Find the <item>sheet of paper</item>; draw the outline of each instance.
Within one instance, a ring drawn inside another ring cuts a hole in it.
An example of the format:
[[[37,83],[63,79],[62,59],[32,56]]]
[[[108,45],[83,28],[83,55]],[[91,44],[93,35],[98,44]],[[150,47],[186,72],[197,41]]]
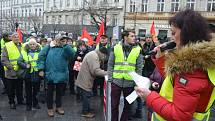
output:
[[[135,72],[129,72],[129,74],[133,79],[137,86],[141,88],[145,88],[149,89],[150,85],[150,79],[146,77],[144,77],[140,75],[139,75]]]
[[[145,88],[149,89],[150,85],[150,79],[146,77],[144,77],[140,75],[139,75],[135,72],[129,72],[128,74],[132,77],[137,86],[141,88]],[[134,101],[135,101],[138,96],[136,92],[137,91],[133,91],[131,94],[126,97],[126,99],[129,103],[130,104]]]
[[[105,80],[108,81],[108,75],[105,75]]]
[[[130,104],[135,101],[138,96],[136,92],[137,91],[133,91],[131,94],[126,97],[126,99],[128,102]]]

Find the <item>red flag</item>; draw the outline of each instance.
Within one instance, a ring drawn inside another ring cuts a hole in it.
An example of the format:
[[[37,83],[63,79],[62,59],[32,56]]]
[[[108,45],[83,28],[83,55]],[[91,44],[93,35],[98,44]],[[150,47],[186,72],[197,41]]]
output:
[[[20,42],[23,43],[23,35],[20,28],[18,26],[17,31],[19,38]]]
[[[152,36],[153,41],[156,42],[157,41],[155,29],[154,24],[154,20],[153,22],[150,29],[150,33]]]
[[[82,31],[82,33],[81,40],[86,39],[87,39],[89,47],[90,46],[94,44],[94,42],[92,38],[88,32],[87,31],[87,30],[85,26]]]
[[[105,34],[104,21],[102,21],[100,25],[98,34],[96,40],[97,45],[100,41],[101,35],[104,35]]]

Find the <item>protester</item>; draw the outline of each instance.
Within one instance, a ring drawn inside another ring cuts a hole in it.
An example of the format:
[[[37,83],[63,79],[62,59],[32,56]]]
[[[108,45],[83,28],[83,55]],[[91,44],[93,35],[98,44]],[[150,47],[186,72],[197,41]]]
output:
[[[4,68],[1,62],[0,63],[0,76],[2,81],[4,85],[4,89],[2,93],[2,94],[6,94],[7,92],[7,86],[5,77],[4,72]],[[9,34],[5,32],[5,33],[2,34],[2,37],[0,45],[1,43],[1,53],[0,54],[2,54],[2,51],[5,45],[5,43],[12,41],[9,39]]]
[[[64,87],[65,85],[68,81],[69,76],[68,65],[69,60],[73,58],[74,56],[74,51],[69,44],[68,46],[67,43],[63,37],[59,34],[60,35],[56,35],[55,40],[50,43],[50,45],[44,47],[40,53],[39,56],[38,63],[39,75],[41,76],[45,76],[45,80],[47,81],[47,100],[48,116],[52,117],[54,116],[53,99],[54,90],[56,90],[56,108],[56,112],[61,115],[64,115],[64,111],[62,107],[62,96],[64,91]]]
[[[29,40],[26,45],[21,52],[21,56],[19,57],[18,62],[19,67],[20,67],[26,71],[23,76],[24,76],[25,84],[26,102],[26,109],[27,111],[31,111],[33,105],[34,110],[35,109],[40,109],[40,107],[38,103],[37,96],[38,93],[40,88],[40,79],[38,73],[37,65],[36,61],[38,60],[38,56],[41,49],[40,45],[36,42],[36,40],[32,38],[32,39]]]
[[[96,78],[93,85],[93,95],[96,96],[98,94],[97,89],[99,85],[100,88],[99,89],[100,95],[103,101],[103,93],[104,87],[103,89],[104,83],[105,78],[103,77],[96,77]],[[96,49],[98,49],[104,47],[107,49],[108,53],[108,58],[109,56],[110,50],[110,46],[108,42],[108,36],[106,35],[101,35],[99,43],[97,44]],[[107,71],[107,61],[103,61],[105,62],[100,65],[103,70]]]
[[[4,67],[5,71],[5,76],[7,83],[7,91],[9,100],[10,108],[12,109],[16,109],[16,103],[14,100],[16,94],[18,104],[22,105],[24,104],[23,91],[23,80],[18,78],[17,75],[18,68],[17,61],[20,56],[21,50],[21,44],[17,33],[13,33],[12,37],[12,41],[9,42],[5,44],[5,46],[2,51],[2,56],[1,61],[3,66],[6,66]]]
[[[124,107],[120,120],[123,121],[127,121],[128,119],[128,111],[129,105],[125,97],[129,95],[134,89],[135,84],[131,76],[130,76],[126,73],[130,71],[135,71],[139,74],[141,75],[142,73],[143,59],[141,52],[141,48],[136,44],[135,35],[134,31],[130,30],[125,30],[122,34],[122,38],[123,38],[122,42],[115,45],[113,49],[110,53],[110,55],[108,63],[108,80],[112,82],[111,87],[111,120],[114,121],[118,121],[119,117],[119,105],[121,93],[122,91],[124,98]]]
[[[83,100],[82,111],[82,116],[85,117],[91,118],[95,116],[94,115],[91,110],[90,103],[91,103],[90,98],[92,95],[92,90],[95,77],[98,76],[104,77],[107,73],[107,72],[101,69],[100,66],[103,62],[108,60],[107,55],[107,49],[104,47],[103,47],[98,50],[95,50],[90,52],[85,56],[83,61],[82,64],[81,68],[76,81],[75,84],[80,93]]]
[[[214,69],[215,65],[215,38],[211,39],[210,34],[208,30],[208,26],[204,18],[198,13],[191,10],[186,10],[179,12],[169,20],[171,27],[173,41],[176,43],[176,48],[165,52],[161,53],[159,49],[160,46],[154,49],[157,53],[154,58],[154,62],[162,75],[166,77],[163,83],[159,95],[157,92],[146,89],[140,88],[136,88],[137,93],[142,99],[146,101],[148,107],[153,109],[152,120],[161,121],[165,120],[172,121],[208,120],[210,116],[210,109],[215,99],[214,95],[215,91],[214,84],[215,86],[215,77],[214,79],[215,71]]]

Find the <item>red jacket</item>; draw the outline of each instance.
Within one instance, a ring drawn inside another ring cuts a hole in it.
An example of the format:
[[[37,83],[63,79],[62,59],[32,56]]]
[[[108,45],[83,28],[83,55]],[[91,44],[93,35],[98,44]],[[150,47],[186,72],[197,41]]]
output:
[[[164,57],[164,56],[158,59],[153,59],[154,62],[160,72],[163,76],[167,73],[172,75],[173,77],[173,88],[174,86],[173,95],[173,102],[168,102],[165,98],[161,97],[158,93],[153,91],[148,95],[146,99],[147,105],[160,115],[165,119],[169,121],[188,121],[192,120],[192,119],[194,112],[205,112],[205,110],[209,101],[214,85],[208,80],[208,76],[206,71],[203,71],[203,69],[197,68],[196,64],[201,64],[207,68],[207,64],[206,66],[207,61],[213,61],[209,59],[205,60],[201,55],[202,54],[211,54],[211,52],[206,53],[201,52],[201,50],[194,53],[191,51],[187,50],[183,52],[186,54],[181,54],[181,53],[177,55],[177,52],[173,54],[168,57]],[[180,78],[187,80],[187,84],[183,84],[179,82]],[[199,60],[193,59],[193,54],[198,54]],[[164,65],[165,59],[169,59],[169,61],[165,64],[165,68],[166,72],[164,72]],[[215,52],[213,52],[213,55],[210,55],[213,60],[215,57]],[[206,62],[202,63],[201,63],[202,59]],[[179,58],[184,58],[185,60],[181,59]],[[187,59],[189,61],[184,61]]]

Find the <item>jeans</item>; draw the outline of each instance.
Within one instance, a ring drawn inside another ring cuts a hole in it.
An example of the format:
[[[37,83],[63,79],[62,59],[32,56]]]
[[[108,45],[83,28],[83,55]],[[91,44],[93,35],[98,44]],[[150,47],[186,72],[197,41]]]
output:
[[[93,95],[93,93],[85,90],[79,87],[77,87],[77,89],[80,93],[82,100],[82,113],[87,113],[91,111],[90,105],[91,101],[90,99]]]

